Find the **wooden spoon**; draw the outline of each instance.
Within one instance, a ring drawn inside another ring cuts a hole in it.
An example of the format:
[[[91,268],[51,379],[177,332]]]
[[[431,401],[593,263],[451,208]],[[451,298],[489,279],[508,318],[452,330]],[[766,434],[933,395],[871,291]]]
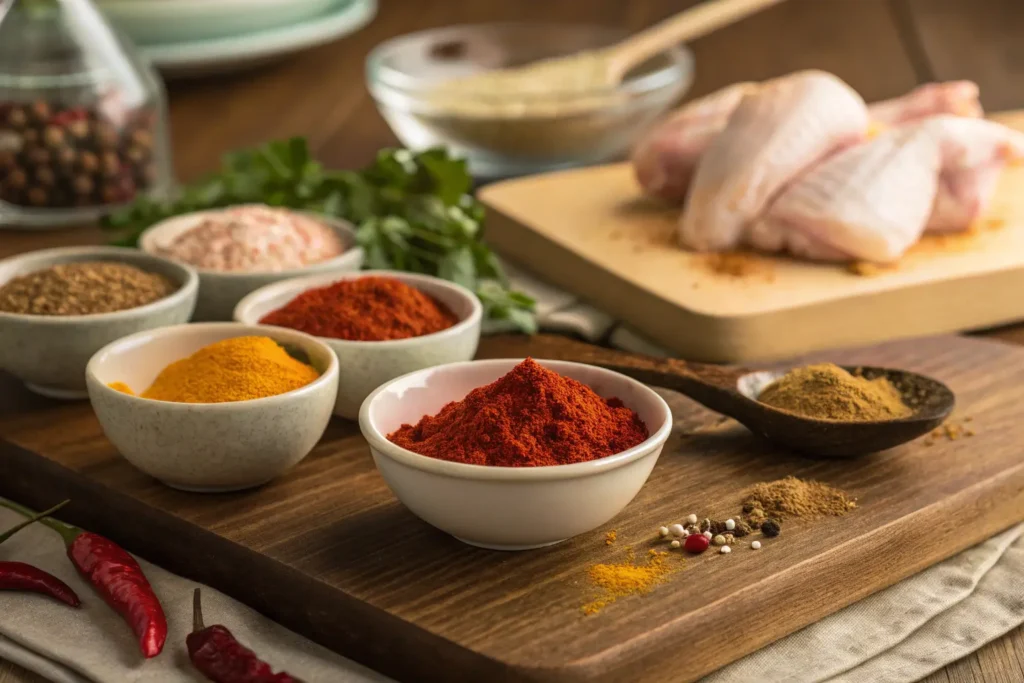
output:
[[[811,418],[779,410],[756,400],[762,389],[787,371],[751,371],[741,368],[690,363],[673,359],[662,360],[621,356],[615,361],[594,363],[646,383],[678,391],[710,409],[735,419],[756,434],[790,450],[813,457],[828,458],[845,458],[885,450],[917,438],[938,427],[951,413],[955,404],[955,395],[946,385],[930,377],[902,370],[862,366],[843,368],[850,372],[856,371],[870,379],[884,376],[899,390],[904,402],[914,410],[910,416],[893,420],[846,422]]]
[[[438,87],[439,93],[449,95],[495,94],[506,95],[519,92],[533,96],[541,94],[557,95],[598,91],[617,86],[632,68],[675,45],[698,38],[783,0],[708,0],[607,48],[563,57],[544,60],[518,67],[491,71],[442,83]]]
[[[812,457],[827,458],[844,458],[885,450],[924,435],[940,425],[951,413],[955,404],[954,394],[947,386],[934,379],[906,371],[862,366],[846,367],[848,371],[859,370],[868,378],[884,376],[900,391],[904,401],[915,410],[911,416],[894,420],[875,422],[841,422],[809,418],[781,411],[756,400],[759,391],[787,371],[753,371],[736,367],[690,363],[674,359],[656,359],[571,341],[554,335],[540,334],[523,338],[521,350],[511,343],[502,345],[502,357],[521,355],[586,363],[620,372],[646,384],[678,391],[712,410],[736,419],[756,434],[790,450]]]

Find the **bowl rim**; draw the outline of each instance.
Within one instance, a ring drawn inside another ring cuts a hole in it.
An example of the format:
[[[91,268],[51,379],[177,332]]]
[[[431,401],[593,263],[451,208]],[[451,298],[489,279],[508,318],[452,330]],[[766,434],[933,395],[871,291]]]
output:
[[[363,251],[356,238],[356,226],[349,221],[321,213],[266,205],[270,208],[287,210],[313,218],[334,230],[346,244],[346,248],[341,254],[326,260],[307,264],[301,267],[284,270],[234,271],[224,271],[198,267],[154,252],[150,250],[158,234],[173,224],[191,219],[196,219],[231,208],[245,205],[243,203],[229,206],[182,213],[162,219],[143,230],[138,239],[138,250],[154,257],[160,258],[184,265],[194,270],[202,277],[242,278],[247,277],[272,277],[276,279],[300,277],[316,272],[316,269],[344,265],[355,259],[357,254],[360,262],[364,256]]]
[[[286,279],[265,285],[251,292],[241,299],[235,307],[232,318],[238,323],[263,327],[281,327],[257,322],[249,322],[247,309],[256,305],[260,299],[277,295],[282,292],[294,290],[292,298],[316,286],[326,286],[334,282],[372,276],[389,277],[411,284],[425,282],[437,285],[461,297],[470,303],[471,309],[469,315],[450,327],[433,333],[400,339],[375,341],[353,340],[314,336],[328,345],[351,349],[383,348],[391,350],[405,346],[434,342],[443,342],[446,338],[463,334],[481,323],[484,309],[477,296],[465,287],[454,282],[430,275],[392,270],[360,270],[346,273],[322,273],[303,277]]]
[[[410,372],[387,382],[370,393],[360,407],[358,422],[361,432],[373,451],[414,469],[452,478],[473,480],[528,481],[548,481],[580,478],[610,471],[646,457],[665,444],[674,426],[671,411],[666,401],[651,388],[636,380],[620,373],[581,362],[536,358],[536,362],[555,371],[560,367],[584,367],[622,383],[636,387],[652,399],[662,413],[662,422],[645,441],[624,451],[586,462],[532,467],[507,467],[461,463],[434,458],[416,453],[390,442],[371,420],[370,413],[373,403],[393,385],[415,375],[438,372],[459,372],[471,365],[515,366],[526,358],[499,358],[450,363]]]
[[[24,252],[0,260],[0,268],[16,263],[36,259],[44,260],[48,257],[56,259],[24,275],[64,263],[81,262],[82,258],[64,261],[62,257],[93,256],[100,261],[105,257],[128,257],[120,262],[135,265],[150,272],[144,267],[145,263],[159,262],[177,272],[180,287],[166,296],[144,305],[112,312],[72,315],[43,315],[0,311],[0,322],[27,322],[51,325],[90,322],[101,323],[122,321],[156,312],[182,304],[188,299],[196,297],[199,287],[199,276],[195,269],[185,264],[134,248],[111,246],[96,245],[84,246],[58,247]],[[10,282],[10,278],[0,282],[0,287]]]
[[[383,64],[384,55],[403,43],[433,34],[444,34],[470,30],[508,30],[515,27],[539,27],[599,32],[621,39],[628,37],[628,33],[606,25],[587,23],[575,23],[570,25],[547,21],[496,21],[452,25],[425,29],[392,37],[374,46],[366,57],[365,69],[370,91],[379,88],[416,97],[432,91],[431,85]],[[688,46],[680,44],[661,52],[670,58],[669,64],[641,77],[622,81],[618,86],[596,88],[587,90],[525,96],[511,93],[506,96],[478,96],[471,99],[483,102],[534,101],[571,100],[603,95],[644,94],[672,87],[693,78],[695,56]]]
[[[96,387],[100,390],[143,405],[158,405],[164,409],[179,410],[227,411],[238,410],[239,406],[252,407],[270,407],[276,404],[302,398],[315,393],[326,384],[336,380],[340,372],[337,356],[329,347],[315,337],[291,329],[248,325],[235,322],[203,322],[199,323],[186,323],[139,331],[108,343],[93,354],[87,363],[85,372],[88,388]],[[276,395],[251,400],[208,403],[188,403],[145,398],[113,389],[97,377],[96,368],[102,355],[117,352],[119,346],[130,345],[140,338],[149,337],[151,341],[156,338],[176,335],[187,332],[215,328],[235,329],[240,333],[224,339],[246,336],[267,336],[279,343],[283,340],[266,332],[269,328],[274,331],[282,330],[286,342],[303,344],[320,349],[327,359],[327,365],[318,378],[301,387]]]

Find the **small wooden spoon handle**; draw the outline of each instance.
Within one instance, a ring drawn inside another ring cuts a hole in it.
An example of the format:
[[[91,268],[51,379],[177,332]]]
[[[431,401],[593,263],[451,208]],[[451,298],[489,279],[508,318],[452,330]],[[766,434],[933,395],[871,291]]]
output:
[[[707,0],[659,23],[609,48],[607,52],[610,74],[617,83],[630,69],[673,46],[698,38],[782,1],[778,0]]]

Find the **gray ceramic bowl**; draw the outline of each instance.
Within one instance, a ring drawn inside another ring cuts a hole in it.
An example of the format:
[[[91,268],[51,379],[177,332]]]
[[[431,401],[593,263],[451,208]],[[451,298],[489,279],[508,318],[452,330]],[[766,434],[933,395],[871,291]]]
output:
[[[90,358],[96,351],[114,340],[140,331],[187,322],[195,306],[199,279],[194,269],[132,249],[110,247],[69,247],[29,252],[0,261],[0,285],[16,277],[63,263],[87,261],[118,261],[167,276],[180,285],[179,289],[169,296],[144,306],[111,313],[73,316],[47,316],[0,313],[0,367],[25,382],[32,391],[52,398],[79,399],[86,397],[85,368]]]
[[[90,400],[106,435],[126,459],[142,471],[177,489],[201,492],[219,492],[250,488],[267,482],[302,460],[315,447],[330,420],[338,385],[338,361],[329,348],[311,336],[283,328],[246,326],[233,323],[211,323],[174,326],[135,334],[104,347],[90,360],[86,373]],[[149,386],[163,368],[207,345],[223,339],[251,335],[268,336],[281,343],[300,348],[308,355],[311,364],[321,372],[321,377],[301,389],[262,399],[225,403],[189,404],[144,399],[109,388],[108,384],[120,380],[139,393]]]
[[[446,305],[458,316],[460,322],[448,329],[432,334],[400,340],[382,341],[352,341],[329,338],[319,338],[338,355],[342,375],[334,414],[348,419],[357,419],[362,401],[380,385],[407,373],[437,365],[473,359],[479,342],[482,314],[482,307],[476,296],[464,287],[436,277],[393,271],[364,271],[339,276],[319,276],[285,281],[259,289],[243,299],[235,309],[235,319],[243,323],[254,325],[266,314],[283,306],[303,291],[324,286],[342,279],[353,279],[373,275],[393,277],[432,296]]]
[[[236,304],[245,296],[258,288],[286,279],[322,273],[340,274],[360,270],[363,262],[363,250],[357,246],[353,227],[347,222],[315,214],[307,214],[336,230],[344,242],[346,250],[338,257],[291,270],[244,273],[236,272],[227,272],[196,268],[199,275],[199,293],[193,317],[194,321],[230,321]],[[195,212],[174,217],[151,226],[140,237],[139,246],[145,252],[154,253],[158,248],[194,226],[207,215],[214,212]]]

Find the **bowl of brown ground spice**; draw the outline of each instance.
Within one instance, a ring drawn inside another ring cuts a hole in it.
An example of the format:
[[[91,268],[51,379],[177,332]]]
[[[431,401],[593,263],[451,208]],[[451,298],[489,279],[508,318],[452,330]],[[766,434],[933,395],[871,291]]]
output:
[[[0,367],[25,382],[30,390],[52,398],[67,399],[86,398],[85,368],[92,355],[106,344],[135,332],[187,322],[194,310],[199,280],[193,268],[132,249],[109,247],[69,247],[29,252],[0,261]]]

